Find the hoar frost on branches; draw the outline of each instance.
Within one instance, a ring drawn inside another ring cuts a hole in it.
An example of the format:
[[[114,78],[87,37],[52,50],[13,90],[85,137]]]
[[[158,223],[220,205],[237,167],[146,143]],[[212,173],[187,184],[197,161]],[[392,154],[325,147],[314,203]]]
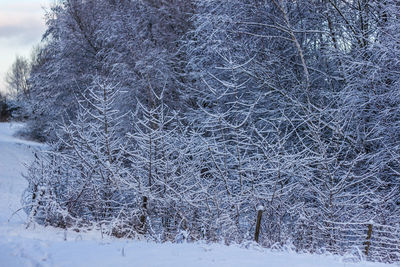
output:
[[[29,187],[24,197],[30,220],[62,227],[99,226],[104,232],[117,236],[144,237],[159,241],[208,240],[240,243],[255,240],[262,246],[278,248],[290,244],[300,251],[316,252],[325,251],[342,254],[360,251],[370,260],[393,262],[400,260],[399,176],[400,172],[399,135],[399,69],[399,4],[393,0],[325,1],[296,0],[164,1],[65,0],[53,7],[47,19],[49,28],[27,81],[32,113],[28,126],[32,134],[49,141],[48,151],[41,152],[27,174]]]

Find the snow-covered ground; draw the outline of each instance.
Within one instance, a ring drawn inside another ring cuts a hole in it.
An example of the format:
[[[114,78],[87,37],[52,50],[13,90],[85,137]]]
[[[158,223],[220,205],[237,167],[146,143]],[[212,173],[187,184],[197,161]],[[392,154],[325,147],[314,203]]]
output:
[[[186,266],[247,266],[254,267],[258,266],[279,267],[283,266],[298,267],[335,267],[352,266],[356,267],[367,266],[375,267],[388,265],[366,262],[351,263],[348,258],[344,257],[321,255],[297,254],[289,251],[278,252],[252,246],[248,249],[237,246],[225,246],[221,244],[173,244],[169,243],[159,244],[150,242],[116,239],[109,237],[102,238],[99,232],[81,233],[52,228],[45,228],[37,225],[26,229],[26,215],[22,212],[13,213],[19,209],[21,195],[27,184],[21,174],[24,170],[24,166],[32,160],[33,156],[32,150],[39,148],[41,144],[21,140],[12,136],[23,124],[0,123],[0,267],[27,266],[97,266],[171,266],[175,267]]]

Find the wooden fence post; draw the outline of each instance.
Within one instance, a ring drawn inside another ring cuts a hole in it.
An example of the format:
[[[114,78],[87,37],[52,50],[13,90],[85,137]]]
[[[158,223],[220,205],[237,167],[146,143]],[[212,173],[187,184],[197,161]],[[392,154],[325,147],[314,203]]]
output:
[[[256,227],[254,239],[256,243],[257,242],[258,244],[259,239],[260,229],[261,223],[262,213],[264,209],[263,206],[258,206],[257,209],[258,212],[257,215]]]
[[[368,225],[367,237],[366,239],[365,246],[366,244],[365,249],[365,255],[368,256],[371,243],[371,239],[373,227],[372,223],[371,223],[369,224]]]

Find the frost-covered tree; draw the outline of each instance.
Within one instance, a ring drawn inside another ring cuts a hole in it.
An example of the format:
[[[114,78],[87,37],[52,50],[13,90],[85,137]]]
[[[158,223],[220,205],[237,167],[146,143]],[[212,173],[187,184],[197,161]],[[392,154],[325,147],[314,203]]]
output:
[[[96,1],[66,0],[57,2],[48,12],[46,18],[48,28],[43,38],[43,46],[40,52],[42,60],[33,66],[32,76],[30,80],[35,114],[39,113],[44,116],[32,116],[36,124],[42,124],[42,137],[49,139],[55,136],[45,132],[50,126],[51,122],[62,116],[67,116],[71,119],[75,117],[78,107],[73,100],[75,94],[83,93],[81,89],[91,85],[93,76],[106,77],[119,85],[126,93],[123,98],[119,98],[120,108],[127,112],[135,108],[136,98],[144,102],[147,98],[147,86],[151,85],[155,88],[161,88],[163,83],[167,83],[168,104],[175,107],[179,106],[178,78],[184,63],[183,55],[179,51],[179,42],[191,24],[187,22],[191,12],[191,1]]]
[[[121,216],[121,222],[126,223],[126,216],[132,213],[132,209],[128,211],[124,209],[135,195],[135,191],[124,192],[121,187],[126,181],[125,160],[123,156],[125,152],[123,140],[117,134],[120,130],[120,121],[122,117],[118,111],[114,109],[114,102],[120,92],[116,86],[111,86],[97,78],[94,83],[83,96],[77,96],[79,108],[78,116],[74,122],[64,123],[58,131],[59,141],[35,161],[27,177],[30,184],[28,192],[30,198],[40,203],[39,208],[35,204],[32,209],[33,215],[53,225],[62,225],[66,227],[74,223],[81,223],[86,224],[95,223],[100,224],[104,222],[110,223],[113,218]],[[47,173],[43,176],[38,174],[37,172]],[[40,208],[40,217],[36,215],[39,211]],[[119,229],[110,229],[115,232]]]
[[[17,56],[9,71],[6,76],[6,80],[7,88],[9,94],[14,97],[19,97],[17,96],[22,95],[28,98],[29,92],[28,82],[30,71],[30,66],[28,60],[22,57]]]

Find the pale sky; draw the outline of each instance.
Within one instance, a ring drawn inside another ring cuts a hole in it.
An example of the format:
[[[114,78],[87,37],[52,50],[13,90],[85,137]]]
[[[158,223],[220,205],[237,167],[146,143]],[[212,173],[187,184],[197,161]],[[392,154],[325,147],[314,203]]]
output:
[[[0,92],[5,92],[5,87],[4,78],[6,73],[15,59],[16,55],[25,56],[29,56],[34,45],[39,43],[41,37],[45,30],[44,12],[44,8],[49,6],[49,0],[0,0]]]

